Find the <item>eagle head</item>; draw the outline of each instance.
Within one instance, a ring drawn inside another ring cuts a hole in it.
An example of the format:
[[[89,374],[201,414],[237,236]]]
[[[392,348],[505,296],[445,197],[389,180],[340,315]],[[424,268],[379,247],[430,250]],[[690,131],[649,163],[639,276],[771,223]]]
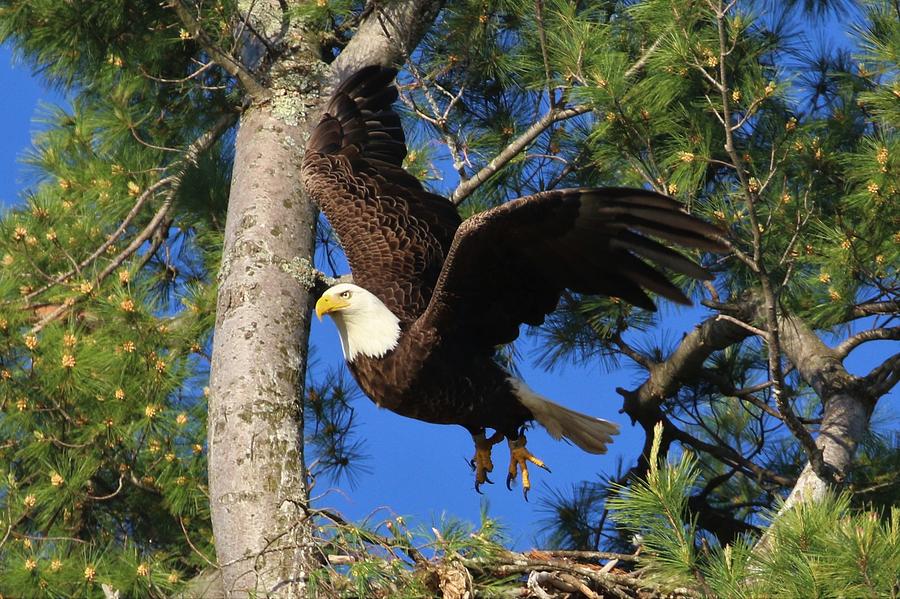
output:
[[[333,286],[326,290],[316,303],[315,312],[320,321],[325,314],[330,314],[334,316],[336,312],[345,311],[353,311],[354,308],[358,308],[359,300],[365,290],[355,285],[343,283]],[[357,298],[353,297],[357,294]]]
[[[326,314],[331,316],[338,329],[345,358],[351,362],[359,353],[374,358],[380,358],[396,347],[400,334],[400,321],[377,296],[359,286],[347,283],[341,283],[326,290],[316,303],[315,310],[319,320]]]

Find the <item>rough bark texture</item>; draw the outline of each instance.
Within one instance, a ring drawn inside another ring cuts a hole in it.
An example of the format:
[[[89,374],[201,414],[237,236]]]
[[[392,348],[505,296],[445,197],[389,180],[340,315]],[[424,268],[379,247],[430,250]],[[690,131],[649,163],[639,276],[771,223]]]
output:
[[[304,381],[309,320],[309,291],[282,267],[297,257],[313,254],[315,212],[302,196],[298,176],[306,123],[291,125],[276,117],[267,105],[246,112],[238,135],[217,308],[217,320],[213,352],[209,422],[210,497],[218,558],[223,567],[224,584],[227,594],[268,596],[282,588],[281,596],[293,596],[302,591],[311,548],[308,527],[302,525],[308,495],[303,467],[301,388]]]
[[[819,337],[800,319],[785,314],[780,321],[780,328],[782,349],[787,357],[797,368],[800,375],[818,394],[824,406],[823,421],[815,444],[821,450],[826,467],[838,482],[842,481],[849,473],[858,444],[866,433],[876,398],[869,397],[859,380],[846,371],[838,354],[823,343]],[[784,510],[801,501],[818,501],[823,498],[829,486],[829,481],[821,479],[808,462],[785,503]]]
[[[366,64],[399,62],[415,47],[440,10],[441,1],[406,0],[373,10],[332,67],[307,57],[314,55],[304,45],[302,32],[293,30],[287,33],[293,48],[271,64],[264,78],[267,93],[243,114],[237,141],[218,296],[209,399],[209,470],[212,519],[225,596],[231,597],[306,597],[309,571],[317,566],[313,546],[303,454],[302,388],[305,377],[311,293],[316,281],[311,272],[316,211],[302,190],[298,175],[308,130],[328,89],[344,74]],[[279,4],[266,2],[256,15],[282,15]],[[269,31],[264,22],[257,24],[257,31]],[[245,57],[255,54],[254,48],[245,48]]]
[[[371,64],[391,65],[402,62],[410,55],[426,32],[431,27],[445,0],[406,0],[385,3],[362,22],[352,40],[331,65],[332,84],[336,83],[359,68]]]

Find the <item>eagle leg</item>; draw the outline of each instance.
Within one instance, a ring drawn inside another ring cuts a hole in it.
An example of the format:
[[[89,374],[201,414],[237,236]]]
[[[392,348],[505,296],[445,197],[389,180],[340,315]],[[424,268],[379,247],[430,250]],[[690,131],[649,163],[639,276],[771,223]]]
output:
[[[487,438],[483,430],[479,433],[472,434],[475,445],[475,455],[470,464],[475,471],[475,490],[481,494],[480,487],[483,483],[493,484],[486,474],[493,470],[493,464],[491,456],[492,447],[503,439],[504,435],[498,431],[494,433],[491,437]]]
[[[516,439],[509,439],[508,443],[510,450],[510,461],[507,479],[507,488],[511,490],[512,483],[517,477],[519,468],[521,469],[523,494],[527,502],[528,497],[528,493],[531,487],[529,474],[526,463],[530,462],[543,469],[550,472],[550,468],[541,460],[532,454],[526,447],[526,436],[523,434]]]

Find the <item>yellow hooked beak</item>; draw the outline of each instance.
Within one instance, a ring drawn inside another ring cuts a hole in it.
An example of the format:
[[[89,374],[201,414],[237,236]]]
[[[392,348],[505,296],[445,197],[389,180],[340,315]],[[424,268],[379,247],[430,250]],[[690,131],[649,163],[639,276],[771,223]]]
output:
[[[320,321],[324,315],[334,311],[336,311],[348,306],[349,302],[339,297],[324,295],[317,301],[315,308],[316,314]]]

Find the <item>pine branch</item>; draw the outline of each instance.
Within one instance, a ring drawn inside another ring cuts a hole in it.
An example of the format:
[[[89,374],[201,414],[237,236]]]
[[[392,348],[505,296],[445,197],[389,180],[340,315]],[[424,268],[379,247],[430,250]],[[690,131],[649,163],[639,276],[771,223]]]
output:
[[[459,205],[488,179],[512,160],[534,140],[554,123],[581,115],[591,111],[592,107],[585,105],[577,105],[565,109],[562,104],[553,104],[548,112],[508,145],[484,167],[467,180],[460,183],[454,191],[450,198],[454,204]],[[643,67],[662,42],[663,37],[659,37],[646,51],[624,74],[625,79],[630,77]]]
[[[556,106],[557,101],[555,93],[551,86],[552,77],[551,76],[551,70],[548,52],[548,45],[543,16],[543,0],[535,0],[535,18],[537,25],[541,52],[545,75],[546,92],[549,98],[551,108]]]
[[[732,124],[731,98],[727,75],[727,59],[731,52],[726,46],[726,14],[734,5],[733,1],[726,6],[721,0],[715,6],[710,0],[709,5],[715,14],[719,45],[718,61],[719,75],[717,88],[720,93],[722,105],[722,122],[726,141],[725,149],[735,167],[742,191],[747,201],[752,241],[752,263],[759,282],[764,308],[765,331],[753,327],[756,334],[760,334],[766,340],[769,373],[776,405],[787,427],[802,446],[814,470],[822,477],[828,476],[823,456],[811,435],[794,413],[784,392],[785,383],[781,362],[781,346],[779,332],[778,304],[763,256],[762,227],[758,219],[757,210],[759,189],[752,186],[744,162],[738,154],[733,133],[739,128]],[[770,177],[774,172],[770,169]]]
[[[93,252],[80,262],[76,262],[70,258],[73,263],[72,269],[56,277],[47,284],[24,296],[24,300],[29,301],[58,285],[65,282],[77,274],[80,275],[81,270],[89,266],[98,258],[123,235],[144,206],[159,191],[172,184],[176,180],[174,176],[167,176],[159,180],[150,186],[136,198],[134,205],[115,231]]]
[[[174,174],[165,177],[149,188],[139,198],[115,233],[79,265],[84,268],[95,260],[122,235],[144,205],[160,188],[168,187],[165,199],[150,221],[125,249],[120,252],[94,279],[95,288],[139,249],[145,242],[151,238],[167,217],[184,176],[190,168],[196,164],[200,154],[210,148],[228,128],[236,122],[238,113],[228,113],[220,117],[213,125],[186,148],[180,160],[175,163],[177,168]],[[75,305],[84,299],[83,295],[80,299],[63,303],[42,317],[31,329],[32,335],[65,314]],[[77,267],[59,278],[58,284],[66,281],[78,271]],[[53,285],[49,285],[40,292],[50,289]]]
[[[250,96],[257,102],[266,101],[271,95],[271,91],[262,85],[243,63],[229,53],[218,47],[203,28],[200,22],[182,0],[169,0],[168,7],[173,9],[187,30],[216,63],[231,75],[237,78]]]

